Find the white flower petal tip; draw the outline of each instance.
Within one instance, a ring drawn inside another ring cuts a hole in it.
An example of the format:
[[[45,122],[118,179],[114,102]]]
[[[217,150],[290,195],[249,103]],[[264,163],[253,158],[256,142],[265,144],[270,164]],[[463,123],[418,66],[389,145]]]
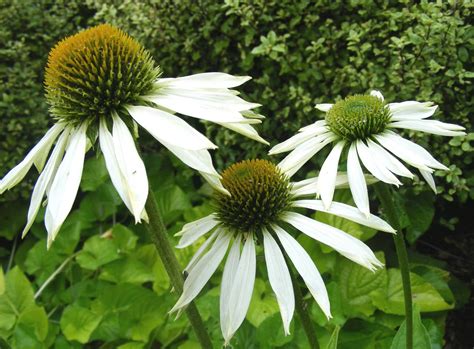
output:
[[[331,205],[335,189],[338,165],[340,156],[345,144],[345,141],[339,141],[333,148],[321,167],[320,175],[318,177],[317,187],[317,191],[321,196],[323,202],[326,209],[329,209]]]
[[[382,100],[383,102],[384,98],[381,92],[377,90],[372,90],[370,93],[370,95],[378,98]]]
[[[330,110],[333,105],[334,104],[327,103],[323,103],[321,104],[317,104],[316,103],[315,108],[321,111],[326,112]]]

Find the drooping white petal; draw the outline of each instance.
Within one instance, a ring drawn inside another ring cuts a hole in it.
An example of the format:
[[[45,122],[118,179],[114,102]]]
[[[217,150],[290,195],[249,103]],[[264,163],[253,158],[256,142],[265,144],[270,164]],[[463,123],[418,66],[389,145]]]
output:
[[[384,98],[381,92],[377,90],[372,90],[370,93],[370,95],[378,98],[382,100],[383,102],[384,100]]]
[[[218,148],[202,134],[196,130],[186,122],[180,118],[164,111],[154,108],[143,106],[128,106],[127,110],[136,122],[144,128],[155,138],[160,142],[165,142],[177,147],[190,150],[213,149]]]
[[[59,123],[51,127],[43,137],[30,151],[21,162],[7,173],[0,181],[0,194],[10,189],[19,183],[23,179],[30,169],[34,162],[39,171],[41,171],[50,149],[55,140],[64,128],[64,124]]]
[[[299,170],[307,161],[328,144],[334,140],[337,137],[331,133],[325,133],[325,134],[312,138],[308,141],[304,142],[298,146],[281,161],[278,166],[286,175],[291,176]]]
[[[359,210],[368,217],[370,214],[370,210],[367,186],[363,172],[359,162],[355,143],[352,143],[349,149],[347,161],[347,171],[348,179],[350,186],[350,190],[355,203]]]
[[[69,129],[67,129],[62,132],[46,165],[40,175],[34,187],[27,216],[27,223],[22,233],[22,238],[27,234],[33,223],[41,206],[44,195],[45,197],[46,190],[52,181],[55,175],[64,153],[65,148],[69,137]]]
[[[186,247],[190,245],[206,234],[216,226],[218,222],[215,218],[215,214],[210,214],[210,215],[187,224],[183,226],[182,230],[178,234],[182,235],[180,240],[176,248],[182,248]]]
[[[318,135],[326,133],[328,130],[326,126],[315,128],[310,129],[300,132],[283,142],[276,145],[269,151],[269,155],[272,155],[289,151],[294,149],[301,144]]]
[[[217,227],[214,231],[199,248],[195,253],[184,269],[184,271],[188,273],[189,274],[199,261],[203,255],[208,249],[214,241],[216,237],[220,235],[223,230],[219,227]]]
[[[407,120],[419,120],[427,118],[433,115],[437,108],[438,107],[431,102],[428,102],[404,101],[406,102],[394,103],[387,104],[392,114],[391,119],[392,121]]]
[[[299,132],[314,131],[312,130],[323,128],[321,127],[325,127],[327,130],[327,124],[325,120],[323,119],[324,120],[319,120],[315,122],[314,123],[300,128],[298,131]]]
[[[235,287],[234,283],[235,277],[237,274],[240,258],[241,240],[239,235],[233,243],[229,252],[222,276],[220,298],[219,302],[220,306],[220,323],[221,331],[223,334],[231,332],[232,324],[230,316],[230,299],[233,287]]]
[[[70,140],[66,150],[66,153],[60,165],[52,182],[48,197],[48,203],[45,216],[45,223],[48,234],[47,243],[49,247],[54,240],[61,226],[72,208],[79,186],[82,174],[86,147],[86,138],[87,125],[84,123],[71,132]]]
[[[231,235],[226,232],[221,232],[212,246],[209,250],[195,265],[190,272],[184,283],[182,294],[170,312],[175,312],[189,304],[199,293],[215,271],[222,260],[227,250],[230,241]]]
[[[217,123],[220,124],[220,125],[229,129],[245,136],[249,138],[257,141],[264,144],[269,145],[269,143],[259,135],[257,131],[250,125],[241,123]]]
[[[368,138],[367,142],[370,149],[377,154],[377,160],[382,164],[390,171],[397,175],[402,176],[409,178],[413,178],[413,174],[396,158],[392,155],[386,150],[375,142],[369,139]]]
[[[333,105],[334,104],[327,103],[323,103],[321,104],[316,104],[315,108],[321,111],[326,112],[330,110],[328,109],[331,109]]]
[[[269,281],[276,296],[279,306],[283,324],[285,335],[290,335],[290,323],[293,316],[295,305],[295,301],[291,277],[283,255],[277,243],[266,229],[263,230],[265,259],[268,272]]]
[[[335,188],[336,178],[338,165],[340,156],[345,144],[345,141],[340,141],[335,145],[326,159],[323,164],[320,171],[318,178],[317,190],[321,197],[324,203],[326,208],[329,208],[332,202],[333,197]]]
[[[283,215],[282,219],[312,238],[331,247],[346,257],[359,264],[371,270],[373,270],[382,265],[377,259],[369,247],[359,240],[352,236],[336,228],[309,218],[294,212],[287,212]]]
[[[460,136],[465,135],[465,128],[461,126],[453,124],[445,123],[441,122],[437,120],[403,120],[399,121],[393,122],[388,125],[389,127],[407,129],[416,131],[420,131],[433,134],[444,136]]]
[[[419,170],[421,174],[430,187],[434,192],[436,195],[437,191],[436,186],[433,176],[430,171],[426,171],[421,169]]]
[[[375,136],[376,140],[385,148],[395,155],[411,165],[420,169],[428,171],[432,168],[437,169],[450,170],[431,156],[431,154],[422,147],[417,144],[405,139],[402,137],[390,131],[388,131]]]
[[[317,211],[325,212],[331,214],[353,221],[362,225],[382,231],[392,233],[397,232],[389,224],[377,216],[370,214],[367,216],[356,208],[346,204],[337,202],[333,202],[330,208],[327,210],[321,200],[297,200],[292,202],[292,206],[306,208]]]
[[[210,88],[231,88],[236,87],[242,84],[251,79],[251,76],[234,76],[229,74],[217,72],[209,72],[176,78],[159,79],[157,83],[167,86],[170,86],[178,88],[189,88],[193,89]]]
[[[331,318],[330,304],[326,288],[323,280],[318,270],[310,257],[301,245],[289,234],[280,227],[275,225],[271,227],[277,235],[286,253],[291,260],[296,269],[303,279],[310,292],[317,303],[328,319]]]
[[[226,195],[231,196],[230,192],[226,189],[225,189],[220,180],[220,175],[216,174],[210,174],[202,172],[199,172],[212,188]]]
[[[379,163],[377,158],[373,151],[361,140],[357,140],[356,145],[358,154],[364,165],[369,171],[373,175],[381,181],[398,186],[402,183],[386,168]]]
[[[183,162],[190,167],[198,171],[217,176],[219,178],[220,178],[212,163],[212,159],[208,150],[192,150],[184,149],[177,147],[165,142],[161,142],[164,146]]]
[[[252,235],[249,235],[246,239],[234,278],[232,288],[229,295],[228,304],[228,310],[229,324],[223,332],[226,346],[233,335],[240,326],[244,320],[251,300],[255,280],[256,266],[256,256],[254,240]]]
[[[148,180],[144,164],[137,151],[133,137],[124,122],[117,116],[117,115],[113,115],[113,131],[112,136],[113,144],[113,148],[119,169],[123,179],[123,189],[130,203],[131,211],[135,218],[136,223],[140,221],[148,195]]]

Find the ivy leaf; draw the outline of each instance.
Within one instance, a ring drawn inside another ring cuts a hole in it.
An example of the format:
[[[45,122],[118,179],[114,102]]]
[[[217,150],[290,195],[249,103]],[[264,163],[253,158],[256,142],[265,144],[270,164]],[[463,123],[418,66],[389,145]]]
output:
[[[432,349],[429,335],[421,320],[420,313],[419,309],[415,306],[413,310],[413,349]],[[404,321],[397,332],[395,336],[391,345],[390,349],[406,349],[406,321]]]
[[[86,308],[74,304],[68,306],[64,311],[61,317],[60,326],[63,333],[68,340],[75,340],[83,344],[88,342],[92,333],[98,326],[102,318],[102,316]]]

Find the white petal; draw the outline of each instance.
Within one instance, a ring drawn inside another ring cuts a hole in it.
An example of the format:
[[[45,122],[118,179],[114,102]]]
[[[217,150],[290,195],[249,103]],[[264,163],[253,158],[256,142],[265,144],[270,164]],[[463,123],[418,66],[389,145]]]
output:
[[[335,215],[378,230],[391,233],[397,232],[386,222],[377,216],[370,214],[367,216],[357,209],[356,208],[346,204],[337,202],[333,202],[330,208],[327,210],[321,200],[297,200],[293,202],[291,206],[307,208],[312,210],[324,212]]]
[[[164,111],[146,106],[130,106],[126,108],[134,120],[144,128],[155,138],[160,142],[165,142],[180,148],[191,150],[210,149],[218,148],[202,134],[196,130],[186,122],[180,118]]]
[[[222,232],[217,238],[210,250],[199,260],[189,273],[189,274],[184,283],[183,292],[179,299],[170,312],[174,312],[184,307],[192,301],[199,293],[215,271],[222,260],[227,250],[231,235],[225,232]]]
[[[210,174],[202,172],[199,172],[212,188],[222,193],[230,196],[231,195],[227,189],[225,189],[220,180],[220,175],[216,174]]]
[[[263,230],[265,259],[267,267],[269,280],[278,302],[283,323],[285,335],[290,335],[290,323],[293,316],[295,305],[295,301],[291,277],[283,255],[277,243],[266,229]]]
[[[392,132],[388,131],[380,135],[375,136],[376,139],[381,145],[392,153],[411,165],[420,169],[428,171],[432,168],[437,169],[450,170],[431,156],[431,154],[422,147],[415,143],[405,139],[402,137]]]
[[[10,189],[20,182],[28,172],[33,164],[36,163],[38,170],[42,169],[45,160],[53,143],[64,128],[64,124],[56,124],[49,129],[45,135],[30,151],[20,163],[8,172],[0,182],[0,195],[5,191]]]
[[[291,176],[294,174],[308,161],[318,152],[328,144],[334,140],[337,137],[331,133],[327,133],[322,135],[315,137],[303,143],[298,146],[281,161],[278,166],[286,175]]]
[[[347,161],[347,170],[348,180],[350,184],[350,190],[355,203],[361,212],[368,216],[370,215],[370,210],[368,194],[367,186],[363,172],[359,162],[355,143],[352,143],[349,149]]]
[[[433,134],[444,136],[462,136],[466,134],[466,133],[462,131],[466,128],[458,125],[453,124],[445,123],[435,120],[402,120],[389,124],[390,127],[407,129],[416,131],[420,131]]]
[[[381,181],[398,186],[402,183],[387,169],[380,163],[377,157],[376,153],[369,148],[362,140],[357,140],[356,145],[358,154],[364,165],[373,175]]]
[[[53,242],[61,226],[72,208],[79,186],[81,179],[83,167],[86,148],[86,138],[87,125],[84,123],[71,133],[70,140],[64,157],[57,171],[51,186],[48,197],[48,203],[45,216],[45,223],[48,234],[48,247]]]
[[[272,155],[280,153],[289,151],[294,149],[301,144],[316,136],[327,132],[328,130],[326,126],[321,126],[323,127],[314,128],[300,132],[283,142],[276,145],[269,151],[269,155]]]
[[[220,178],[212,163],[212,159],[208,150],[191,150],[179,148],[172,145],[168,143],[162,142],[163,145],[177,157],[183,162],[190,167],[198,171],[202,172],[216,176]]]
[[[372,90],[370,93],[370,95],[378,98],[382,100],[383,102],[384,100],[384,98],[381,92],[377,90]]]
[[[369,139],[367,141],[369,146],[371,150],[375,152],[379,161],[390,171],[397,175],[403,176],[409,178],[413,178],[413,174],[396,158],[392,155],[386,150],[375,142]]]
[[[328,319],[331,318],[330,304],[326,288],[323,280],[318,270],[310,257],[304,249],[294,238],[281,228],[277,226],[271,226],[277,235],[286,253],[291,260],[296,269],[303,279],[310,292]]]
[[[187,224],[183,226],[182,230],[177,234],[182,235],[178,245],[175,247],[179,248],[183,248],[190,245],[206,234],[216,226],[218,222],[215,218],[215,214],[210,214],[210,215]]]
[[[318,178],[317,190],[321,197],[327,209],[330,206],[333,198],[335,187],[337,172],[338,165],[340,156],[345,144],[345,141],[340,141],[335,145],[326,159],[323,164],[320,171]]]
[[[238,267],[234,278],[232,288],[229,295],[228,308],[229,326],[226,326],[226,332],[222,332],[227,346],[233,335],[240,326],[244,320],[251,300],[255,280],[256,266],[256,257],[255,246],[252,235],[249,235],[245,241]]]
[[[229,129],[245,136],[249,138],[257,141],[264,144],[269,145],[269,143],[259,135],[257,131],[251,126],[247,124],[237,123],[217,123],[220,124],[220,125]]]
[[[22,238],[27,234],[33,223],[41,206],[44,195],[45,197],[46,190],[52,181],[55,175],[64,153],[65,148],[69,137],[69,131],[67,128],[60,136],[49,159],[39,177],[34,187],[28,212],[27,219],[27,223],[22,233]]]
[[[220,308],[220,325],[222,334],[229,333],[231,332],[232,325],[230,316],[230,299],[233,287],[235,287],[234,282],[238,269],[240,258],[240,246],[241,248],[240,236],[238,236],[233,243],[227,258],[222,277],[221,283],[220,302],[219,300]]]
[[[315,122],[314,123],[300,128],[298,131],[299,132],[314,131],[312,130],[319,129],[325,127],[327,130],[327,124],[325,120],[323,119],[324,120],[319,120]]]
[[[437,105],[433,106],[433,102],[425,102],[408,101],[404,102],[398,103],[393,103],[387,104],[392,114],[391,120],[395,121],[404,120],[419,120],[427,118],[433,115],[437,108]]]
[[[214,231],[199,248],[188,263],[184,270],[186,272],[189,274],[199,261],[204,253],[204,252],[208,250],[209,246],[213,243],[217,236],[219,236],[223,230],[219,227],[217,227]]]
[[[332,104],[327,103],[324,103],[320,104],[316,104],[315,108],[321,111],[325,112],[329,111],[329,109],[334,105]]]
[[[431,173],[431,172],[420,169],[420,172],[425,180],[433,191],[434,191],[435,195],[437,192],[436,185],[432,174]]]
[[[203,73],[182,77],[177,78],[161,79],[158,80],[158,84],[162,84],[166,86],[201,89],[202,88],[231,88],[236,87],[242,84],[251,79],[251,76],[234,76],[229,74],[216,72],[209,72],[207,73]]]
[[[362,242],[350,235],[336,228],[309,218],[294,212],[286,212],[282,218],[285,221],[312,238],[331,247],[346,257],[359,264],[371,270],[373,270],[382,265],[377,259],[369,247]]]
[[[140,221],[142,213],[144,209],[148,194],[148,180],[144,164],[137,151],[133,137],[124,122],[117,116],[117,115],[113,115],[113,135],[112,133],[114,151],[118,166],[123,178],[123,189],[130,203],[136,223]]]

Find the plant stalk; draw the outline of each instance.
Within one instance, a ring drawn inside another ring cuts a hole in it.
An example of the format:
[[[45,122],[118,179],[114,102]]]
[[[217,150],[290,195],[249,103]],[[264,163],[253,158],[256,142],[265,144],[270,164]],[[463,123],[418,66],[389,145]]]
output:
[[[413,313],[412,296],[408,256],[403,233],[396,211],[392,196],[388,185],[384,183],[376,183],[374,186],[378,197],[389,223],[397,232],[394,236],[394,240],[397,256],[402,278],[404,298],[406,325],[406,349],[413,349]]]
[[[149,223],[144,223],[148,231],[166,270],[172,285],[175,291],[181,294],[183,290],[184,279],[181,271],[181,267],[173,251],[172,247],[168,238],[166,228],[158,208],[154,194],[150,188],[145,208],[149,218]],[[203,349],[212,348],[212,343],[197,308],[193,302],[190,302],[185,311]]]

